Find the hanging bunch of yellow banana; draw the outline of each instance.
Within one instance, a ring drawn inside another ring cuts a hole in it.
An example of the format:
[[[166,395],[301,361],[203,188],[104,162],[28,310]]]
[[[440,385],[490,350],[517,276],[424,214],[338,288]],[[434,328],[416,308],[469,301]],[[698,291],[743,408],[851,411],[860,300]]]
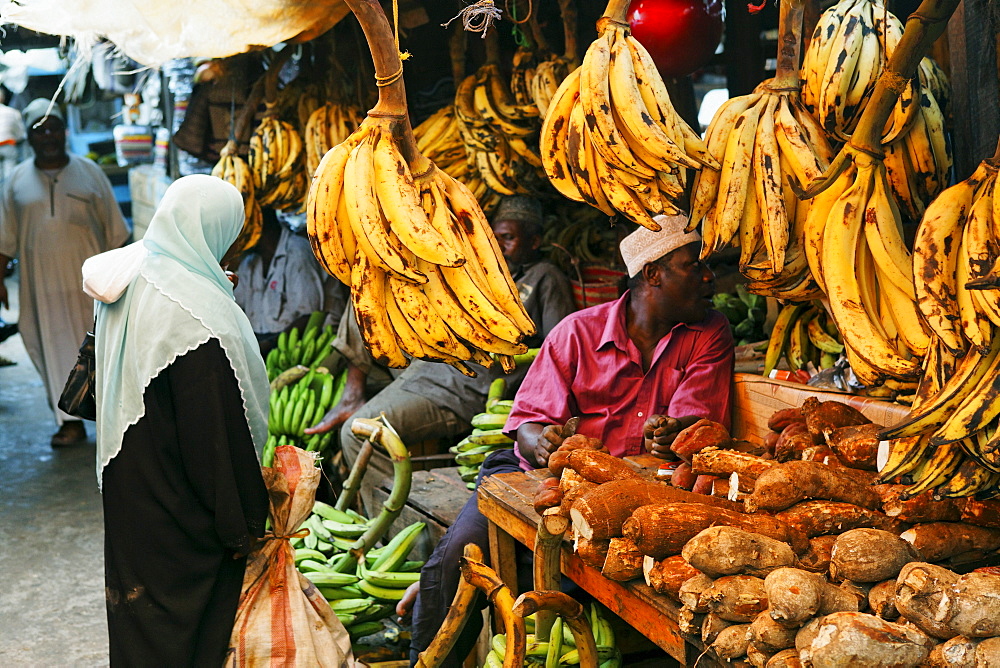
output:
[[[1000,146],[993,158],[983,161],[971,177],[945,190],[927,207],[917,232],[913,259],[914,281],[919,307],[933,334],[918,396],[922,397],[904,421],[886,430],[880,437],[891,442],[888,459],[881,473],[885,481],[902,475],[911,484],[906,493],[913,495],[934,487],[938,496],[957,497],[1000,494],[1000,363],[1000,270],[1000,239],[995,232],[1000,221],[1000,198],[997,175],[1000,158]]]
[[[942,29],[958,0],[924,1],[919,11],[922,16],[911,18],[904,34],[880,78],[848,144],[843,147],[825,174],[807,189],[806,197],[822,193],[810,203],[807,246],[812,273],[825,289],[854,373],[868,386],[902,382],[911,383],[921,375],[921,360],[931,347],[930,331],[917,306],[913,261],[902,236],[902,219],[881,154],[881,133],[900,95],[891,82],[915,78],[921,58]]]
[[[586,202],[610,216],[620,215],[656,231],[660,226],[652,220],[652,215],[679,213],[678,201],[683,198],[687,169],[696,170],[704,166],[716,170],[720,167],[701,139],[675,111],[666,88],[647,50],[631,36],[625,18],[628,0],[612,0],[598,23],[598,38],[588,48],[582,64],[563,81],[550,104],[542,127],[540,144],[545,172],[553,186],[568,199]]]
[[[560,56],[551,55],[536,65],[530,84],[531,98],[538,109],[542,118],[547,115],[548,107],[562,81],[575,69],[581,65],[578,61],[576,31],[576,9],[571,0],[559,0],[564,34],[564,53]]]
[[[328,102],[315,109],[309,117],[305,126],[304,140],[306,151],[306,168],[309,175],[314,174],[321,158],[329,149],[345,140],[353,132],[357,129],[364,116],[360,109],[353,105],[339,104]]]
[[[751,94],[730,99],[719,108],[705,133],[709,152],[722,166],[720,171],[702,170],[695,176],[689,230],[700,224],[703,238],[702,256],[706,257],[730,245],[741,247],[740,271],[751,280],[748,291],[791,301],[803,301],[821,296],[817,284],[810,273],[805,244],[809,201],[799,201],[790,181],[808,183],[822,174],[833,154],[821,128],[801,102],[798,85],[798,49],[783,48],[779,53],[777,77],[762,84]],[[787,1],[781,3],[779,43],[800,45],[803,3]]]
[[[292,125],[280,119],[273,105],[269,104],[261,121],[250,139],[249,163],[259,204],[279,210],[301,206],[309,183],[304,163],[303,147],[301,137]]]
[[[392,367],[405,367],[410,357],[446,362],[467,373],[472,373],[462,362],[472,360],[490,367],[494,363],[489,353],[496,353],[506,369],[514,363],[511,356],[527,350],[520,340],[536,330],[523,307],[505,261],[474,195],[462,184],[441,171],[417,149],[407,116],[401,65],[385,15],[375,0],[349,0],[348,4],[357,15],[372,48],[380,90],[379,101],[356,132],[323,156],[310,188],[307,208],[308,234],[318,261],[333,275],[351,287],[352,303],[367,346],[375,360]]]
[[[952,155],[945,137],[945,106],[942,100],[947,100],[949,86],[945,75],[933,60],[925,57],[919,67],[919,104],[913,103],[913,119],[908,129],[893,141],[884,144],[885,164],[889,174],[890,184],[902,209],[912,221],[919,220],[927,204],[945,188],[948,182],[948,174],[952,164]]]
[[[220,152],[220,158],[218,162],[213,168],[211,174],[232,184],[238,189],[243,197],[245,214],[245,220],[244,225],[234,245],[234,255],[238,255],[254,247],[259,240],[262,233],[263,222],[261,210],[255,196],[253,178],[250,169],[245,160],[238,155],[236,142],[230,139]]]

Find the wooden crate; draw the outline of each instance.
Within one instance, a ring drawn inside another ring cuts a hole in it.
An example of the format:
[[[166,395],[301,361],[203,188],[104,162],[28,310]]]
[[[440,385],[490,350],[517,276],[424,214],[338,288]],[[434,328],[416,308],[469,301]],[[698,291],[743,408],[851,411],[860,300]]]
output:
[[[758,375],[738,373],[734,375],[732,423],[732,434],[738,438],[761,443],[768,431],[767,422],[774,412],[781,409],[801,406],[807,397],[813,396],[823,401],[837,400],[857,409],[874,422],[883,425],[896,424],[908,414],[908,408],[902,405],[882,400],[814,389],[804,385],[774,380]]]

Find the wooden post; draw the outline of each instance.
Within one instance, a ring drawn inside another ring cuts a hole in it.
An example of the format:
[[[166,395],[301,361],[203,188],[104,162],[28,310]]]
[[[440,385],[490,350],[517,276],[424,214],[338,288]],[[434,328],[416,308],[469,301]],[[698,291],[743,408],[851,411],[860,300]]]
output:
[[[1000,96],[998,92],[997,38],[991,27],[991,0],[963,0],[958,6],[948,26],[948,39],[952,90],[951,111],[953,126],[955,181],[968,178],[982,160],[993,154],[1000,129]]]

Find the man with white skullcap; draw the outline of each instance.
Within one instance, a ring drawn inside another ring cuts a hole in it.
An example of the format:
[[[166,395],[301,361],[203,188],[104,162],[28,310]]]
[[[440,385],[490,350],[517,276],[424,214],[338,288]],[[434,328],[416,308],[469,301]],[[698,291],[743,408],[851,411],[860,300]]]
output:
[[[517,439],[516,454],[506,450],[491,454],[483,464],[483,471],[493,474],[543,467],[563,439],[562,426],[572,417],[579,417],[576,433],[601,439],[614,456],[636,455],[643,451],[647,423],[652,453],[665,457],[676,434],[702,417],[729,425],[730,395],[735,348],[727,319],[711,308],[715,275],[699,258],[701,242],[699,234],[685,232],[686,217],[655,217],[662,230],[654,232],[641,228],[621,241],[620,249],[629,274],[629,290],[618,300],[579,311],[564,318],[547,336],[517,393],[504,431]],[[419,604],[440,607],[438,625],[457,588],[458,561],[467,542],[474,542],[488,554],[487,521],[478,510],[477,495],[473,495],[434,551],[421,573],[421,599],[426,589],[434,591],[433,603],[423,599]],[[476,626],[467,624],[444,666],[458,666],[474,641]],[[531,568],[518,571],[530,577]],[[411,663],[417,657],[411,644]]]

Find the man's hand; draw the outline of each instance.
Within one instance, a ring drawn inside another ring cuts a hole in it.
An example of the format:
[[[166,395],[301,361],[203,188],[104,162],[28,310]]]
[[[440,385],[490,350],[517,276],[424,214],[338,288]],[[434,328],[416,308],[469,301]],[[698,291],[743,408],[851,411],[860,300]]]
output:
[[[643,437],[645,449],[656,457],[666,460],[674,460],[677,456],[669,449],[678,433],[684,429],[687,425],[683,423],[682,419],[673,418],[663,415],[653,415],[645,423],[643,429]]]
[[[558,449],[565,439],[570,435],[563,425],[545,425],[538,423],[524,423],[517,429],[516,437],[521,453],[528,462],[536,468],[542,468],[546,466],[550,455]]]
[[[548,425],[543,428],[536,440],[535,447],[535,452],[536,460],[543,466],[547,465],[550,455],[558,449],[565,439],[563,435],[563,427],[560,425]]]

